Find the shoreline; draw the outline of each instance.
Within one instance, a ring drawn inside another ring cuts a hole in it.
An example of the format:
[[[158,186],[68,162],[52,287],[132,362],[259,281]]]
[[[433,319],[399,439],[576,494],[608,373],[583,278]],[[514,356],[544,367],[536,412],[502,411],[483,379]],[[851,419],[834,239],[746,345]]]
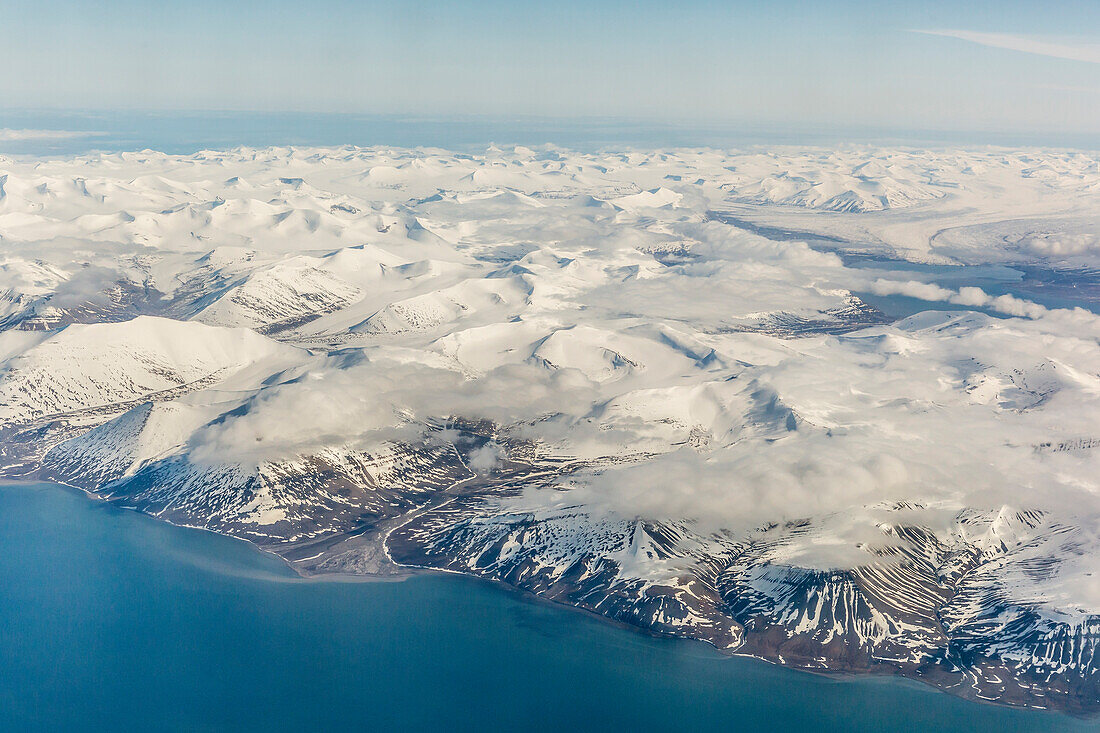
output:
[[[249,539],[202,527],[176,523],[121,504],[95,492],[60,481],[22,478],[2,478],[0,487],[21,485],[58,487],[82,495],[91,501],[136,514],[172,527],[200,531],[242,542],[262,554],[278,559],[281,565],[293,574],[282,582],[325,583],[397,583],[413,578],[445,575],[470,579],[504,591],[521,602],[569,610],[625,631],[640,633],[648,638],[682,642],[701,643],[722,658],[753,659],[773,666],[840,682],[861,679],[905,680],[969,702],[1009,709],[1034,711],[1062,715],[1081,721],[1100,723],[1100,709],[1088,712],[1068,706],[1044,706],[1024,704],[1008,699],[983,697],[970,681],[973,675],[965,675],[953,685],[940,684],[926,675],[906,674],[905,670],[880,664],[867,669],[803,667],[760,654],[721,648],[705,637],[692,636],[676,637],[603,615],[593,610],[540,595],[532,591],[509,584],[501,580],[445,568],[401,564],[393,560],[386,545],[389,533],[404,523],[388,527],[380,542],[386,557],[396,571],[392,574],[378,574],[327,572],[311,573],[296,566],[294,561]],[[313,558],[325,555],[324,550]],[[264,578],[274,583],[275,578]]]

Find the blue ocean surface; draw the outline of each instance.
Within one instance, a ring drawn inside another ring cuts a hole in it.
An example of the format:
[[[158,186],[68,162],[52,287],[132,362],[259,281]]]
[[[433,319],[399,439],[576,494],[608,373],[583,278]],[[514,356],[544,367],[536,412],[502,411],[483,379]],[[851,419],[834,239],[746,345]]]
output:
[[[944,288],[978,287],[992,297],[1008,295],[1053,309],[1082,309],[1100,315],[1100,271],[1061,270],[1031,266],[1012,267],[1005,265],[926,265],[896,260],[862,258],[845,264],[876,276],[896,280],[908,279],[937,285]],[[992,308],[953,304],[942,301],[928,301],[900,295],[878,295],[858,291],[859,297],[892,319],[899,319],[927,310],[952,311],[977,311],[1000,317],[1006,316]]]
[[[44,156],[151,149],[174,154],[190,154],[201,150],[280,146],[376,146],[443,148],[456,151],[483,152],[488,144],[537,146],[549,144],[582,151],[631,148],[739,148],[764,145],[832,146],[856,143],[926,147],[955,146],[1043,146],[1094,151],[1100,149],[1100,135],[1052,135],[883,128],[871,126],[798,125],[754,122],[703,122],[696,120],[666,121],[609,117],[565,118],[531,116],[356,114],[179,110],[67,110],[0,108],[0,131],[54,131],[52,136],[0,136],[0,154]]]
[[[483,581],[451,575],[420,575],[397,583],[299,580],[281,561],[245,543],[203,531],[175,527],[52,484],[0,484],[0,731],[263,731],[686,730],[990,732],[1097,730],[1097,724],[1049,712],[1017,710],[965,701],[912,681],[889,677],[828,677],[793,671],[751,659],[725,657],[701,643],[653,638],[571,609],[542,603]]]

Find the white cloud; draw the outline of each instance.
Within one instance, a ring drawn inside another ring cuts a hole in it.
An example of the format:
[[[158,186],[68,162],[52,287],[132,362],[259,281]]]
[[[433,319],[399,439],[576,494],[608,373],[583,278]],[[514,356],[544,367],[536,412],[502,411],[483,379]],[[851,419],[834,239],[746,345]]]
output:
[[[1000,48],[1038,55],[1100,64],[1100,44],[1077,43],[1044,39],[1023,35],[982,32],[952,29],[932,30],[915,29],[916,33],[954,38],[985,46]]]

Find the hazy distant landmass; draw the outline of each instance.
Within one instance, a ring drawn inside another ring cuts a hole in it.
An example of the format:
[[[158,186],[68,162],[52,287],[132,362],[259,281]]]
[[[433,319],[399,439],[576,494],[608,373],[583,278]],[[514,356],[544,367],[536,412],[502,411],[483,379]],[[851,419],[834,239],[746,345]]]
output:
[[[689,638],[803,669],[899,673],[975,698],[1084,713],[1100,709],[1098,538],[1100,502],[1100,165],[1090,153],[1035,148],[755,147],[732,150],[496,146],[460,152],[394,147],[256,147],[178,155],[150,150],[61,156],[67,144],[95,147],[80,135],[51,137],[9,133],[4,150],[34,140],[62,152],[0,158],[0,460],[5,475],[62,481],[168,521],[244,538],[283,557],[301,574],[391,575],[425,567],[486,577],[656,633]],[[22,119],[10,131],[47,128]]]

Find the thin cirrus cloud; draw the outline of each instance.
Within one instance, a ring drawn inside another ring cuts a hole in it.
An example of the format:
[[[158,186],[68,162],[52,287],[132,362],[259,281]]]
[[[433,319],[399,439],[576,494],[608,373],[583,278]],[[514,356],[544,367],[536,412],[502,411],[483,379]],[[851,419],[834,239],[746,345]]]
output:
[[[1085,62],[1100,64],[1100,44],[1093,44],[1048,40],[1022,35],[980,32],[963,30],[944,29],[942,30],[913,30],[917,33],[954,38],[986,46],[1007,49],[1026,53]]]

